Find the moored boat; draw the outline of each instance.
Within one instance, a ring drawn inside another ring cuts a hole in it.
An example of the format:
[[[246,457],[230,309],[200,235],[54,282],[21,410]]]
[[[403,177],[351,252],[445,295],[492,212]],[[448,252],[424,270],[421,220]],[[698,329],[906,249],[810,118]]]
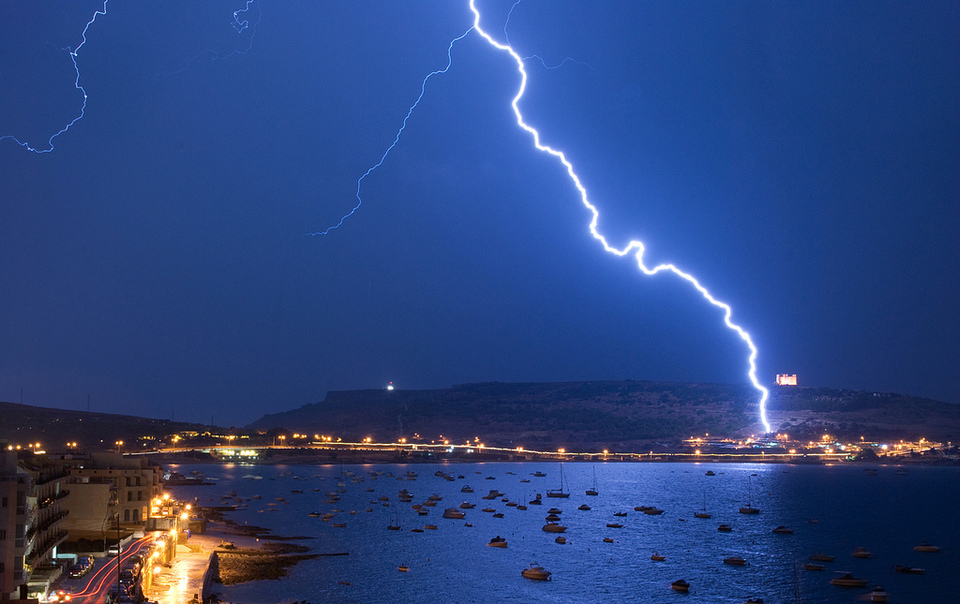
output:
[[[746,560],[739,556],[732,556],[723,558],[723,563],[729,565],[742,566],[746,565]]]
[[[682,579],[672,582],[671,584],[671,588],[678,592],[684,593],[688,592],[690,587],[689,583]]]
[[[832,585],[844,587],[865,587],[867,584],[867,580],[858,578],[849,573],[846,573],[841,576],[830,580],[830,584]]]
[[[547,490],[547,497],[552,498],[569,498],[570,494],[569,492],[565,490],[564,483],[564,478],[562,462],[560,464],[560,489]]]
[[[507,548],[507,543],[506,539],[501,537],[498,535],[490,540],[488,546],[492,547],[501,548]]]
[[[653,561],[665,561],[665,556],[661,555],[657,552],[655,551],[649,558]]]
[[[529,568],[522,570],[521,575],[526,578],[534,580],[549,580],[551,573],[538,564],[532,563]]]

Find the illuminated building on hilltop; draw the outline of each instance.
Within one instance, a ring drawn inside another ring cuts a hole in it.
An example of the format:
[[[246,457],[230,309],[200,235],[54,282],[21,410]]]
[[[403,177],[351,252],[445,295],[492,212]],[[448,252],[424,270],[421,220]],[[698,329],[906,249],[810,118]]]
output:
[[[795,374],[777,374],[776,379],[776,384],[779,386],[798,386],[797,375]]]

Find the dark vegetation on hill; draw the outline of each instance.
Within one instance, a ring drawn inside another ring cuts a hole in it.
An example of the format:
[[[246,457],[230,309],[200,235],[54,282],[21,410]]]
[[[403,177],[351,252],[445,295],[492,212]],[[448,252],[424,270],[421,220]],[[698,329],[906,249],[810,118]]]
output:
[[[446,389],[419,391],[375,390],[329,392],[324,401],[287,412],[264,416],[249,427],[263,429],[281,427],[294,431],[334,435],[350,441],[369,437],[382,442],[419,435],[428,442],[442,437],[460,443],[478,436],[489,445],[583,449],[638,447],[652,440],[675,440],[703,434],[734,436],[761,432],[757,394],[750,386],[734,385],[618,381],[610,382],[541,383],[489,383],[458,385]],[[960,435],[960,406],[907,396],[820,388],[772,388],[768,409],[773,428],[801,438],[817,438],[826,431],[847,439],[861,436],[909,438],[921,436],[957,440]]]
[[[39,442],[46,447],[61,448],[65,442],[78,442],[82,448],[96,448],[102,439],[108,449],[118,440],[125,440],[124,450],[133,450],[140,445],[133,440],[144,436],[156,439],[181,431],[188,430],[204,431],[210,427],[187,423],[122,415],[47,408],[4,402],[0,402],[0,439],[13,443]],[[156,441],[146,440],[148,448]]]
[[[761,433],[757,394],[750,386],[629,381],[604,382],[538,383],[479,383],[434,390],[370,390],[330,392],[322,402],[263,417],[242,430],[122,415],[95,413],[0,403],[0,439],[19,444],[42,442],[45,448],[60,449],[67,441],[78,441],[81,449],[109,449],[117,439],[125,441],[123,451],[150,449],[165,441],[166,436],[186,431],[213,432],[191,441],[195,444],[215,444],[222,439],[215,434],[247,432],[250,444],[268,443],[283,430],[308,434],[323,434],[355,442],[367,437],[383,443],[405,438],[410,442],[448,441],[459,444],[478,437],[488,446],[523,447],[529,449],[599,451],[603,449],[641,451],[655,443],[674,445],[684,438],[706,434],[734,437]],[[774,431],[788,433],[794,440],[818,440],[826,432],[843,440],[911,440],[960,441],[960,405],[896,394],[806,387],[774,387],[768,405],[768,417]]]

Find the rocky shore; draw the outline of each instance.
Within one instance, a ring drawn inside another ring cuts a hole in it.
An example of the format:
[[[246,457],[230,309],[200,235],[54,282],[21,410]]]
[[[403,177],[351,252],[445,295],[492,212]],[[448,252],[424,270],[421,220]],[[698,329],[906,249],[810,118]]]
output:
[[[201,508],[201,513],[209,523],[220,525],[210,532],[221,535],[221,542],[215,550],[212,562],[213,582],[225,585],[232,585],[249,581],[270,580],[278,580],[287,575],[288,569],[304,560],[316,558],[321,554],[309,554],[310,548],[306,546],[288,542],[312,538],[301,536],[269,536],[269,529],[252,525],[241,525],[225,517],[225,510],[218,508]]]
[[[287,575],[287,570],[301,561],[319,557],[319,554],[306,554],[309,548],[299,545],[284,543],[266,543],[259,549],[220,550],[216,552],[213,561],[213,582],[225,585],[232,585],[249,581],[270,580],[277,580]]]

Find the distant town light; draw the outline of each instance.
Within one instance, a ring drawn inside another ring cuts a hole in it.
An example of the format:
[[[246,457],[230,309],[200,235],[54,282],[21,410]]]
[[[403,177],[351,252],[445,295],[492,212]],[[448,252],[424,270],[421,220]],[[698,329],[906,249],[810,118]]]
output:
[[[387,386],[386,388],[389,392],[390,391],[394,390],[394,385],[392,381],[390,381]]]

